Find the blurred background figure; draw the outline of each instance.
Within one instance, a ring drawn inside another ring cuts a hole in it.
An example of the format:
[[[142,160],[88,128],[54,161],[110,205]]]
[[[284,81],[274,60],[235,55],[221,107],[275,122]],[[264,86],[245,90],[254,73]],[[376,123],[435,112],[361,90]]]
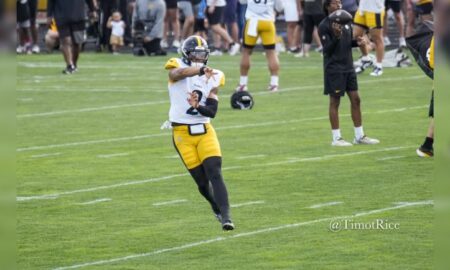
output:
[[[201,0],[178,0],[177,5],[179,10],[183,15],[184,21],[181,32],[182,43],[184,39],[185,39],[193,34],[195,21],[195,17],[198,13],[199,8]]]
[[[206,0],[201,0],[199,7],[198,13],[195,19],[194,32],[195,34],[200,36],[206,40],[208,40],[208,32],[207,30],[208,26],[208,22],[206,18],[206,9],[207,5],[206,4]]]
[[[16,50],[16,52],[20,54],[23,53],[31,53],[30,34],[30,13],[29,6],[27,0],[17,0],[17,33],[19,44]]]
[[[302,51],[296,56],[305,57],[309,57],[309,51],[311,47],[311,44],[313,40],[313,36],[318,47],[317,50],[321,53],[321,43],[317,33],[317,28],[320,23],[324,18],[325,16],[323,12],[322,0],[304,0],[303,19],[304,28],[303,35],[303,42]]]
[[[113,54],[117,55],[118,54],[118,50],[124,45],[124,36],[126,24],[125,23],[122,19],[122,16],[120,12],[117,11],[116,10],[108,20],[107,25],[107,27],[111,29],[110,44],[111,45]]]
[[[147,55],[166,55],[166,52],[162,50],[161,45],[161,41],[163,36],[164,26],[164,20],[166,13],[166,3],[162,0],[137,0],[135,8],[134,8],[132,24],[133,24],[133,31],[135,35],[137,31],[143,31],[143,46]]]
[[[234,42],[236,43],[240,43],[239,40],[239,29],[237,21],[238,11],[237,6],[238,0],[226,0],[226,4],[224,14],[224,19],[223,21],[229,34]]]
[[[403,13],[401,8],[402,0],[385,0],[385,8],[387,13],[390,9],[394,13],[394,17],[397,25],[399,36],[399,48],[403,48],[406,47],[405,34],[405,23]],[[388,25],[387,20],[388,16],[385,16],[384,26],[383,27],[384,45],[386,46],[390,46],[391,42],[388,36]]]
[[[180,41],[180,26],[178,18],[178,9],[176,0],[165,0],[166,6],[166,15],[164,21],[164,25],[163,38],[161,42],[161,47],[165,49],[166,48],[170,48],[169,43],[169,33],[173,35],[172,47],[177,49],[181,46]]]
[[[28,3],[30,18],[30,23],[31,43],[31,49],[32,53],[40,53],[40,48],[38,44],[38,25],[36,24],[37,8],[37,1],[39,0],[28,0],[27,3]]]
[[[51,53],[55,50],[58,50],[60,46],[59,38],[59,34],[57,28],[54,18],[48,28],[47,32],[45,36],[45,44],[48,52]]]
[[[85,19],[86,13],[85,8],[85,4],[88,5],[90,12],[90,16],[96,17],[96,13],[94,13],[94,4],[93,0],[74,0],[70,1],[64,0],[48,0],[47,5],[47,21],[49,26],[54,19],[59,33],[62,51],[66,63],[66,67],[63,71],[63,74],[72,74],[78,70],[78,60],[82,45],[85,38]]]
[[[300,29],[299,21],[303,14],[302,6],[301,5],[300,0],[284,0],[283,3],[284,7],[284,11],[286,26],[286,32],[288,48],[288,53],[300,53],[300,40],[299,36],[300,34],[299,27]]]
[[[407,19],[406,32],[406,36],[410,36],[415,33],[416,23],[416,19],[418,18],[420,23],[427,20],[432,22],[433,18],[433,0],[406,0]]]

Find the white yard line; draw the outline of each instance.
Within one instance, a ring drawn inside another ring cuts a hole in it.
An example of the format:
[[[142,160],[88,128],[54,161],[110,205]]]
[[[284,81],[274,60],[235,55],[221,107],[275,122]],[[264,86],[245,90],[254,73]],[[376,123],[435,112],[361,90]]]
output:
[[[185,244],[173,247],[159,249],[144,253],[134,254],[113,258],[95,261],[81,263],[73,265],[54,268],[54,270],[58,270],[77,269],[85,267],[115,263],[126,261],[139,258],[147,257],[159,254],[189,249],[191,248],[224,241],[239,238],[280,231],[288,229],[301,227],[324,222],[330,222],[336,220],[347,219],[365,216],[410,207],[416,207],[420,206],[433,205],[433,201],[420,201],[407,203],[400,205],[361,212],[351,215],[327,217],[313,220],[297,222],[298,223],[287,224],[271,227],[264,228],[257,230],[224,236]]]
[[[89,188],[74,190],[57,193],[40,195],[28,196],[18,196],[16,199],[18,202],[36,200],[49,199],[53,199],[58,198],[62,196],[70,195],[79,193],[83,193],[116,188],[125,186],[149,183],[153,182],[157,182],[166,180],[170,180],[179,177],[185,177],[191,175],[187,173],[183,173],[179,174],[170,175],[154,178],[119,183],[117,184],[93,187]],[[287,160],[266,163],[252,164],[247,164],[243,166],[237,166],[225,167],[222,169],[223,171],[230,170],[234,170],[238,169],[260,167],[267,168],[270,166],[279,165],[283,165],[302,162],[306,162],[317,161],[339,157],[343,157],[367,154],[389,151],[395,151],[415,147],[417,146],[403,146],[399,147],[390,147],[386,148],[339,154],[328,155],[317,157],[304,158],[300,158],[293,160]]]
[[[53,156],[58,156],[62,154],[59,152],[57,153],[50,153],[44,154],[32,155],[31,158],[41,158]]]
[[[17,115],[17,118],[23,118],[38,117],[47,116],[58,115],[62,114],[73,113],[90,112],[95,111],[108,110],[122,108],[134,107],[145,106],[168,103],[168,101],[155,101],[153,102],[149,102],[130,104],[115,105],[99,107],[86,108],[73,110],[69,110],[55,111],[38,113],[26,114]]]
[[[98,158],[111,158],[116,157],[127,156],[131,153],[117,153],[113,154],[107,154],[97,155]]]
[[[333,201],[335,202],[330,202],[318,204],[313,205],[308,207],[308,208],[313,209],[329,206],[340,205],[338,204],[343,204],[343,202]]]
[[[392,156],[390,157],[386,157],[377,159],[377,160],[382,161],[388,160],[397,159],[405,158],[405,156]]]
[[[231,204],[230,207],[235,208],[245,206],[259,204],[263,204],[266,202],[261,200],[259,201],[253,201],[237,204]]]
[[[161,133],[152,134],[144,135],[140,135],[136,136],[115,138],[94,140],[90,141],[83,141],[58,144],[35,146],[23,147],[16,150],[18,152],[38,150],[55,148],[76,146],[115,142],[121,141],[136,140],[147,139],[153,137],[157,137],[170,135],[172,133],[166,132]],[[240,125],[225,126],[214,128],[217,130],[238,129],[243,128],[265,126],[291,124],[309,121],[314,121],[328,119],[328,116],[322,116],[324,117],[319,117],[299,119],[288,120],[274,121],[255,123],[244,124]],[[393,112],[397,112],[399,109],[393,109],[391,110],[387,110],[371,112],[365,112],[365,115],[370,114],[386,113]],[[420,109],[427,108],[429,105],[422,105],[424,106],[407,107],[406,110]],[[350,114],[342,114],[341,117],[348,116]]]
[[[156,206],[160,206],[167,205],[176,204],[186,202],[188,201],[185,199],[178,199],[176,200],[161,202],[154,203],[151,205]]]
[[[77,204],[79,205],[89,205],[98,203],[103,202],[111,201],[113,199],[109,198],[101,198],[103,199],[98,199],[91,201],[80,203]]]
[[[259,154],[261,155],[256,155],[240,156],[235,158],[239,160],[246,159],[261,158],[268,156],[264,154]]]

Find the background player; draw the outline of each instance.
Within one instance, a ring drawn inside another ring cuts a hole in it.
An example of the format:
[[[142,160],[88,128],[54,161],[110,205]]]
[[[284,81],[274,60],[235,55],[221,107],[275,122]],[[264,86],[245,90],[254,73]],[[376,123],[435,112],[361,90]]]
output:
[[[357,76],[353,67],[352,46],[364,46],[367,41],[363,37],[359,37],[357,42],[352,39],[352,29],[349,24],[343,25],[331,22],[327,16],[319,25],[319,34],[322,40],[324,60],[324,72],[325,90],[324,94],[330,96],[329,113],[329,117],[332,129],[332,138],[333,136],[332,146],[351,146],[353,145],[343,139],[339,127],[339,116],[338,111],[341,97],[347,92],[351,103],[351,114],[354,125],[355,138],[353,144],[378,144],[379,140],[370,138],[365,135],[363,130],[361,110],[360,105],[361,101],[358,92]],[[327,15],[337,10],[342,8],[341,0],[324,0],[324,13]]]

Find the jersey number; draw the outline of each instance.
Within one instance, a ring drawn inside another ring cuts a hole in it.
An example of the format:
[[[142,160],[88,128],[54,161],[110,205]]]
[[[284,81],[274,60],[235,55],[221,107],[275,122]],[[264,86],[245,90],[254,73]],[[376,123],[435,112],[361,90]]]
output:
[[[197,115],[199,114],[197,110],[191,106],[186,112],[186,114],[193,115]],[[202,92],[198,90],[196,90],[192,91],[198,94],[198,96],[199,102],[202,98],[203,93]]]

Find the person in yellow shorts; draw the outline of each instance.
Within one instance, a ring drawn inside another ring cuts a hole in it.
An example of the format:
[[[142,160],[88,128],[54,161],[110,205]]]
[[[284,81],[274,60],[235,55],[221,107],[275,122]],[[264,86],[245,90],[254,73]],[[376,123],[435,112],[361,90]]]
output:
[[[199,36],[190,36],[183,43],[181,48],[182,58],[170,58],[164,67],[169,73],[169,81],[168,86],[171,106],[170,107],[169,118],[173,131],[173,143],[184,164],[198,186],[199,191],[210,204],[216,217],[221,223],[223,230],[233,230],[235,226],[231,221],[227,189],[223,179],[221,170],[222,154],[216,133],[209,120],[215,117],[218,107],[218,88],[225,85],[225,77],[222,71],[210,68],[206,65],[209,57],[209,49],[205,40]]]
[[[278,73],[279,71],[279,61],[275,49],[276,38],[275,17],[274,9],[281,10],[281,4],[280,0],[251,0],[247,2],[247,0],[240,0],[241,4],[247,3],[246,15],[245,13],[246,22],[243,35],[243,47],[240,68],[240,79],[238,87],[237,85],[236,91],[248,91],[248,74],[250,67],[250,56],[256,44],[259,37],[265,50],[265,53],[270,73],[270,82],[268,88],[269,91],[274,92],[278,91],[279,81]]]
[[[360,48],[363,56],[361,57],[362,66],[355,71],[358,73],[362,73],[368,67],[374,66],[373,71],[369,74],[372,76],[381,76],[383,72],[382,62],[384,57],[384,51],[383,28],[385,12],[385,4],[384,0],[361,0],[358,10],[355,15],[354,20],[354,39],[364,36],[368,32],[375,45],[376,59],[376,63],[373,62],[368,55],[370,47],[366,45],[361,45]]]

